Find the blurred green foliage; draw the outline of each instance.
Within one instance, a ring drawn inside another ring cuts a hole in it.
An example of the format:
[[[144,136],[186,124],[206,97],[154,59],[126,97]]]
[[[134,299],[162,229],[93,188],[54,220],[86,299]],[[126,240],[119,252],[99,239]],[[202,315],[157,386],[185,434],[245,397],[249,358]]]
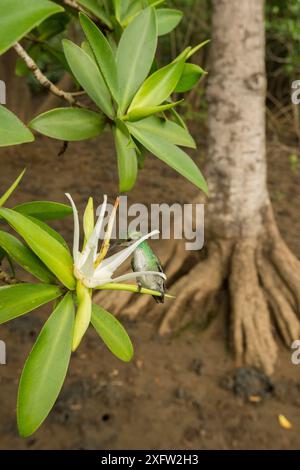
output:
[[[273,0],[266,2],[266,60],[269,88],[269,93],[283,104],[290,101],[290,82],[300,77],[300,0]]]

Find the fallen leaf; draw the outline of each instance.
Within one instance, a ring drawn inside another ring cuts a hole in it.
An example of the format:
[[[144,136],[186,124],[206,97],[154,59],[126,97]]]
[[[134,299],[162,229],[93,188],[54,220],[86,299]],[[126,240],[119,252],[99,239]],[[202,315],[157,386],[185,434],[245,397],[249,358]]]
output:
[[[262,401],[262,398],[260,396],[252,395],[250,396],[248,397],[250,398],[248,398],[250,402],[254,403],[258,403]]]
[[[282,428],[287,429],[287,430],[292,428],[292,424],[284,415],[280,414],[279,416],[278,414],[278,419],[279,423]]]

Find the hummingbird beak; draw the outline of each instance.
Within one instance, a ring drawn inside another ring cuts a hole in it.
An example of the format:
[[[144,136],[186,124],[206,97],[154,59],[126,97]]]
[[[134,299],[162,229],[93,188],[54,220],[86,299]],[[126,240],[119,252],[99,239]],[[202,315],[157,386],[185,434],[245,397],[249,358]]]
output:
[[[113,246],[127,247],[131,245],[133,241],[131,238],[127,238],[129,239],[121,239],[115,242]]]

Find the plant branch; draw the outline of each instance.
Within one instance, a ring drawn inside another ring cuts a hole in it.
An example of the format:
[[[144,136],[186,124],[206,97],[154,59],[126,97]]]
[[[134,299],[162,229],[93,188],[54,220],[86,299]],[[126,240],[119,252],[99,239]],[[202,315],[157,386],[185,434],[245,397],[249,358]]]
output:
[[[85,9],[74,0],[62,0],[62,3],[71,8],[72,8],[78,12],[82,12],[86,14],[88,13],[88,15],[97,25],[101,27],[101,29],[108,30],[110,30],[110,28],[105,24],[101,22],[100,21],[90,10],[86,9]]]
[[[143,288],[141,288],[135,285],[116,283],[108,283],[101,286],[98,286],[94,289],[99,290],[106,290],[123,291],[142,294],[150,295],[160,297],[162,296],[161,292],[149,289]],[[164,294],[166,298],[174,298],[174,296],[168,294]]]
[[[12,285],[18,283],[17,279],[15,277],[11,276],[1,269],[0,270],[0,282],[1,282],[8,285]]]
[[[25,63],[30,70],[41,85],[55,95],[63,99],[68,102],[72,106],[77,106],[82,108],[86,107],[83,104],[75,99],[72,93],[66,92],[60,89],[45,76],[39,68],[35,61],[31,58],[23,47],[18,42],[14,46],[15,51],[19,56]]]

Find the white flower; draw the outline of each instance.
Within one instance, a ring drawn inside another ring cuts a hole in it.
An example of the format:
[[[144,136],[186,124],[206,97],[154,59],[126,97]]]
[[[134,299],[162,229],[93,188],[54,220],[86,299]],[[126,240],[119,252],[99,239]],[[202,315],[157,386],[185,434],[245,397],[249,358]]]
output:
[[[99,252],[98,251],[99,238],[102,230],[107,201],[107,196],[105,195],[99,216],[94,228],[85,245],[81,253],[79,249],[80,238],[79,219],[77,210],[74,202],[70,194],[66,194],[71,203],[74,219],[73,260],[74,258],[74,275],[82,284],[88,288],[95,288],[102,285],[113,282],[120,282],[139,277],[145,275],[154,274],[166,279],[165,273],[153,271],[133,272],[113,278],[114,273],[119,267],[135,250],[143,241],[160,232],[155,230],[137,240],[128,247],[116,254],[105,258],[108,249],[117,209],[118,205],[118,200],[117,200],[109,219],[103,243]]]

